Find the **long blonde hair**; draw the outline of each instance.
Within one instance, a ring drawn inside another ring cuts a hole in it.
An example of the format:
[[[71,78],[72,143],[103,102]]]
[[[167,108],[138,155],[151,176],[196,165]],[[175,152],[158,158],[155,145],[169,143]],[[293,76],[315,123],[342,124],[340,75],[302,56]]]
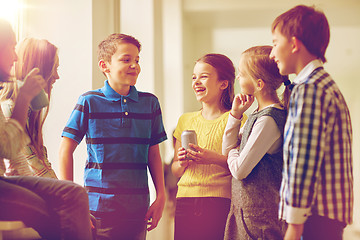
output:
[[[288,104],[290,93],[289,85],[285,86],[284,90],[282,94],[282,100],[279,99],[276,91],[284,84],[285,85],[286,81],[290,81],[287,75],[282,76],[280,73],[276,63],[272,58],[271,60],[269,56],[273,47],[269,46],[256,46],[250,48],[246,50],[241,54],[244,59],[246,66],[244,70],[253,80],[261,79],[265,82],[268,87],[268,93],[274,95],[274,99],[275,98],[282,104],[284,108],[288,109]]]
[[[14,66],[15,74],[15,78],[18,80],[23,81],[28,73],[34,68],[39,68],[41,74],[47,83],[45,90],[48,94],[48,97],[50,101],[52,85],[51,78],[57,67],[57,53],[58,49],[48,41],[43,39],[27,38],[18,44],[16,51],[17,51],[18,59]],[[27,129],[28,134],[31,140],[31,144],[34,148],[36,155],[43,160],[45,154],[43,146],[43,140],[42,131],[43,125],[48,113],[49,108],[47,107],[38,111],[29,110]],[[15,100],[18,93],[18,88],[16,82],[9,82],[4,85],[2,100],[7,99]]]

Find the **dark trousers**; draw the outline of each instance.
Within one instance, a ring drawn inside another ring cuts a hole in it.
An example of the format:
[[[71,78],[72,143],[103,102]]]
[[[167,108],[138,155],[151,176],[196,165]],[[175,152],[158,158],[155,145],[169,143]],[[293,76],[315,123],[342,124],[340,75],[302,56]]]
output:
[[[340,222],[336,220],[330,219],[326,217],[315,215],[313,215],[308,218],[304,225],[304,229],[302,239],[305,240],[318,240],[322,239],[331,240],[342,240],[343,238],[343,232],[346,225],[345,223]]]
[[[0,177],[0,204],[1,208],[0,215],[0,220],[15,221],[21,220],[28,226],[34,228],[44,239],[80,239],[87,240],[92,239],[89,214],[89,206],[87,194],[83,187],[70,181],[62,181],[50,178],[32,177]]]
[[[214,197],[200,197],[198,198],[178,198],[176,202],[175,223],[175,233],[174,240],[222,240],[224,236],[225,226],[230,207],[230,199]]]
[[[99,240],[146,240],[146,222],[144,219],[145,214],[143,214],[139,217],[129,216],[127,217],[122,213],[100,214],[96,212],[92,212],[92,216],[93,214],[97,219],[97,234],[96,239]]]

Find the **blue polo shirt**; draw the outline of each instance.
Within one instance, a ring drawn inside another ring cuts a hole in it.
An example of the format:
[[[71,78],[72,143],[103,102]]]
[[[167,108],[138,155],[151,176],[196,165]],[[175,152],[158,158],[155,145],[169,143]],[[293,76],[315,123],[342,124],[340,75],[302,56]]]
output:
[[[76,105],[63,131],[62,136],[70,138],[80,143],[84,136],[86,136],[87,149],[88,157],[86,163],[84,175],[84,182],[89,198],[90,210],[97,216],[113,213],[120,214],[125,217],[143,218],[149,206],[149,195],[147,169],[149,147],[158,144],[167,139],[166,133],[163,124],[161,110],[157,97],[150,93],[140,92],[132,85],[128,96],[123,96],[114,91],[106,80],[103,88],[88,92],[80,96]]]

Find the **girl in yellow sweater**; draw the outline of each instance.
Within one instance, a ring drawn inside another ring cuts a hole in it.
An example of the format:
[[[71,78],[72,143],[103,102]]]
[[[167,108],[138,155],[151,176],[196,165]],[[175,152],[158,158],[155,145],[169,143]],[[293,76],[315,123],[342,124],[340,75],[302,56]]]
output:
[[[174,133],[175,143],[174,161],[172,165],[173,175],[179,177],[175,217],[175,240],[181,240],[202,239],[213,240],[223,239],[226,220],[230,208],[231,188],[231,176],[227,163],[227,157],[221,154],[222,146],[222,138],[229,114],[234,96],[235,67],[229,58],[220,54],[207,54],[195,62],[192,85],[197,100],[203,105],[200,111],[182,114]],[[189,145],[195,150],[185,149],[181,145],[181,133],[185,130],[196,130],[198,145]]]

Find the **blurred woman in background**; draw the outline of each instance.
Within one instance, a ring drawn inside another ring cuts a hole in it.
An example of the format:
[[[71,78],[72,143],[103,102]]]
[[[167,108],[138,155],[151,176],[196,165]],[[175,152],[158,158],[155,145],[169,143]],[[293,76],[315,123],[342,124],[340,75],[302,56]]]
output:
[[[57,47],[52,44],[48,41],[43,39],[28,38],[17,45],[17,54],[18,58],[15,64],[15,77],[19,82],[10,82],[3,84],[4,89],[1,92],[2,108],[5,116],[10,117],[17,97],[19,92],[19,86],[22,85],[26,76],[34,67],[40,70],[39,74],[45,79],[46,85],[44,89],[47,94],[48,99],[50,100],[52,87],[55,82],[59,78],[57,70],[59,63],[58,52]],[[43,139],[42,129],[49,110],[49,105],[39,110],[30,107],[28,113],[28,119],[26,127],[26,131],[31,141],[15,158],[9,160],[5,160],[6,170],[5,176],[24,175],[31,175],[44,177],[57,178],[57,177],[48,160],[47,151]],[[24,165],[26,161],[28,166]]]

